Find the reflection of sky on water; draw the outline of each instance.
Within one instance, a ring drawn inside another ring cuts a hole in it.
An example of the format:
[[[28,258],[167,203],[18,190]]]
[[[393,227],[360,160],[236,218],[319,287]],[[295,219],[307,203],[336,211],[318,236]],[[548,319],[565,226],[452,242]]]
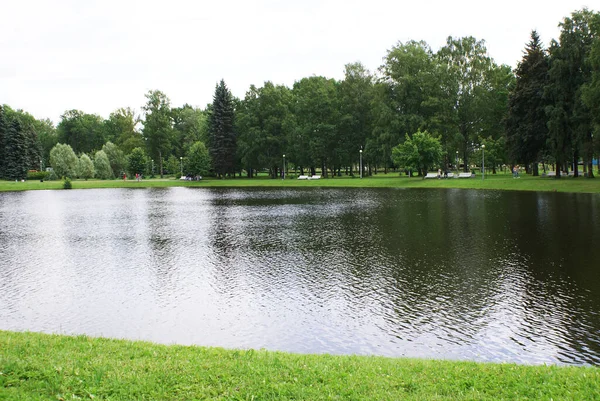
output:
[[[166,189],[47,191],[0,194],[0,329],[90,334],[174,343],[276,349],[297,352],[350,353],[536,363],[600,363],[600,296],[592,262],[599,259],[598,247],[587,246],[585,238],[598,238],[599,197],[592,195],[544,194],[450,190],[334,189]]]

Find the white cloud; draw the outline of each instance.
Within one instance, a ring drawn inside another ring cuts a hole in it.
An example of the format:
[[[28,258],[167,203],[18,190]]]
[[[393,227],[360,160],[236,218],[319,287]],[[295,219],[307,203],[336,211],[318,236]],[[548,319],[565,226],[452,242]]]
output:
[[[561,1],[501,2],[489,3],[469,0],[404,2],[383,0],[275,1],[224,1],[212,2],[185,0],[169,1],[84,1],[58,0],[54,2],[24,0],[2,5],[3,22],[0,27],[0,103],[27,110],[38,118],[50,118],[57,122],[65,110],[75,108],[105,116],[118,107],[130,106],[139,110],[149,89],[160,89],[170,97],[174,106],[188,103],[202,107],[211,101],[216,83],[223,77],[235,96],[243,97],[250,84],[260,85],[267,80],[292,86],[294,81],[314,74],[342,79],[345,63],[360,61],[373,71],[378,67],[387,50],[399,41],[426,40],[435,50],[444,44],[447,36],[472,36],[486,40],[489,53],[498,62],[516,66],[532,29],[537,29],[545,43],[558,35],[558,22],[573,11],[586,5]]]

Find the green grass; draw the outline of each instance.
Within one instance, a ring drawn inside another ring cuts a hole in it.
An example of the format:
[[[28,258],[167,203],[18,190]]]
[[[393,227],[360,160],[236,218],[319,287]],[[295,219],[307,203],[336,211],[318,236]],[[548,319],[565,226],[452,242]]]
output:
[[[98,188],[171,187],[175,186],[198,187],[379,187],[402,188],[449,188],[542,191],[594,193],[600,193],[600,178],[593,179],[566,177],[559,179],[543,177],[535,177],[523,175],[518,179],[514,179],[511,174],[487,175],[484,181],[479,174],[476,178],[458,179],[430,179],[424,180],[418,177],[399,176],[391,173],[386,175],[382,174],[361,179],[357,177],[338,177],[318,180],[272,179],[266,177],[252,178],[218,179],[210,178],[197,182],[183,181],[171,178],[159,179],[148,179],[141,182],[116,180],[103,181],[99,180],[73,180],[73,189]],[[32,181],[20,182],[0,181],[0,191],[12,191],[46,189],[62,189],[62,181]]]
[[[119,400],[424,400],[600,400],[600,368],[589,367],[528,366],[512,364],[486,364],[482,363],[352,356],[306,355],[250,350],[230,350],[188,346],[164,345],[80,336],[76,337],[0,331],[0,400],[61,400],[84,399]]]

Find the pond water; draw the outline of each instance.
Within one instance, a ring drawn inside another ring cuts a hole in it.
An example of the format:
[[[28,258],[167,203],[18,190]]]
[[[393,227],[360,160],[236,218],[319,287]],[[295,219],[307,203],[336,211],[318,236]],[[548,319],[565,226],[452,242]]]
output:
[[[528,363],[600,364],[600,196],[583,194],[403,189],[235,189],[169,188],[165,189],[113,189],[0,193],[0,329],[100,336],[235,348],[262,348],[304,353],[360,354]]]

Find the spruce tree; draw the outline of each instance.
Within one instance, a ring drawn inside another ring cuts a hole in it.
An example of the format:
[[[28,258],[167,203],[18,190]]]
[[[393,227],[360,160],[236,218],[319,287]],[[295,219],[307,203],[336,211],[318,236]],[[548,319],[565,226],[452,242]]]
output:
[[[5,167],[6,163],[5,152],[5,145],[6,131],[7,129],[6,124],[5,113],[4,109],[2,105],[0,105],[0,178],[5,178]]]
[[[19,120],[15,118],[7,125],[5,136],[4,156],[5,164],[5,177],[10,180],[18,180],[25,179],[27,175],[27,158],[26,139]]]
[[[234,129],[234,108],[233,99],[231,93],[226,86],[223,79],[216,87],[209,119],[209,148],[215,174],[220,177],[229,174],[235,173],[236,151],[236,135]]]
[[[523,58],[516,70],[516,84],[509,98],[509,107],[506,126],[507,146],[512,161],[528,164],[533,163],[533,175],[538,176],[538,160],[548,138],[547,119],[545,108],[544,90],[548,79],[548,58],[538,34],[534,29],[531,33],[531,40],[525,49]]]

